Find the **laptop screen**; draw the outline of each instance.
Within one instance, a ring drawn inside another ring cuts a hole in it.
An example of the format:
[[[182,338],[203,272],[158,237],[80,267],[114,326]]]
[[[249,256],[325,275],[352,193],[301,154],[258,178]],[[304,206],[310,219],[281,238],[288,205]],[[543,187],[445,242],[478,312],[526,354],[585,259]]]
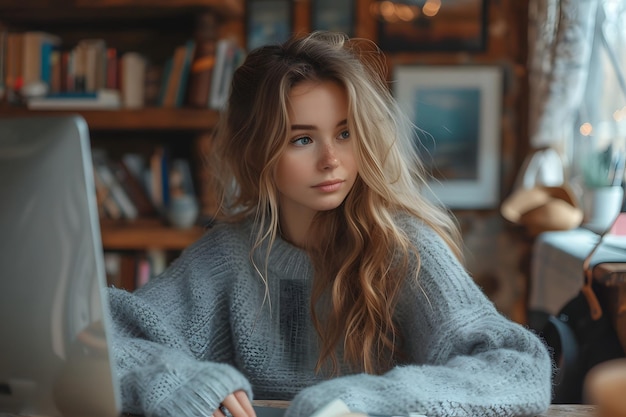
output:
[[[88,130],[86,122],[80,116],[56,116],[0,119],[0,413],[51,416],[88,415],[94,417],[106,417],[119,415],[119,394],[113,375],[107,340],[108,316],[105,289],[106,284],[94,187]]]

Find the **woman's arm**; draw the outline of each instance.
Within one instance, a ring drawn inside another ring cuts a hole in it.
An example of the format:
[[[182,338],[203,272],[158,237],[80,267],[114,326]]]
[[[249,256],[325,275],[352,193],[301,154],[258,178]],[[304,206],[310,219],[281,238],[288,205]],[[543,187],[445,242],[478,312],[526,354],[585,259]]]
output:
[[[418,224],[409,224],[406,231],[420,250],[421,268],[418,282],[408,283],[400,298],[397,310],[398,324],[403,334],[408,363],[397,366],[384,375],[376,376],[361,374],[337,378],[303,390],[294,400],[288,412],[288,417],[310,415],[333,398],[341,398],[352,410],[376,414],[406,415],[410,412],[417,412],[431,416],[506,416],[533,415],[543,412],[550,404],[552,367],[546,347],[540,339],[528,330],[502,316],[474,283],[438,236],[430,229]]]
[[[188,251],[163,274],[133,293],[115,289],[109,289],[110,307],[114,330],[112,343],[117,375],[120,382],[124,412],[162,417],[169,416],[211,415],[229,395],[243,389],[252,400],[252,392],[249,382],[232,364],[232,344],[230,340],[227,298],[216,296],[225,292],[219,285],[229,280],[221,278],[219,270],[203,271],[199,265],[209,264],[193,260],[200,249],[196,248]],[[200,282],[206,283],[209,276],[211,285],[198,286]]]

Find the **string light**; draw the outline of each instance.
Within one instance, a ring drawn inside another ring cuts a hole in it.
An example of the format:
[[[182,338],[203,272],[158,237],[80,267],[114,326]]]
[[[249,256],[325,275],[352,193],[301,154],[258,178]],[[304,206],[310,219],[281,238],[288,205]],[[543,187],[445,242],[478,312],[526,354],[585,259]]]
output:
[[[584,136],[590,136],[593,130],[593,127],[590,122],[586,122],[582,124],[579,129],[580,133]]]
[[[401,21],[408,22],[416,20],[421,16],[432,18],[436,16],[439,12],[441,7],[441,0],[426,0],[420,8],[421,1],[417,0],[413,0],[413,4],[408,0],[402,3],[391,0],[384,0],[382,1],[375,1],[370,4],[370,13],[375,16],[384,20],[389,23],[393,23]]]

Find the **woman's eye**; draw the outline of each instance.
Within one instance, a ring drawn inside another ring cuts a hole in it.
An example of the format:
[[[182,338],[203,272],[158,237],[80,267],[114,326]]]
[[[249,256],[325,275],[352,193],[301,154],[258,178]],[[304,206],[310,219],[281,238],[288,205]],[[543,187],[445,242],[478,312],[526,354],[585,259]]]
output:
[[[350,135],[349,131],[345,130],[346,131],[342,131],[339,136],[342,139],[347,139],[351,136]]]
[[[297,138],[293,140],[292,139],[292,143],[299,146],[302,146],[310,144],[312,141],[313,140],[309,137],[305,136]]]

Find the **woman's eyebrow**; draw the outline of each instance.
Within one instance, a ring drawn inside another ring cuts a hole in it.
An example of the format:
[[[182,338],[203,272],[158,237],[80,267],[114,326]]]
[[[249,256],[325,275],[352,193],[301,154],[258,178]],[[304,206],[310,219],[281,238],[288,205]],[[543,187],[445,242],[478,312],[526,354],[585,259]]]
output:
[[[297,125],[291,125],[291,130],[312,130],[317,129],[317,127],[313,125],[295,124]],[[347,125],[347,119],[343,119],[342,121],[338,122],[336,126],[338,127]]]
[[[312,125],[292,125],[291,128],[291,130],[312,130],[316,129],[316,126]]]

